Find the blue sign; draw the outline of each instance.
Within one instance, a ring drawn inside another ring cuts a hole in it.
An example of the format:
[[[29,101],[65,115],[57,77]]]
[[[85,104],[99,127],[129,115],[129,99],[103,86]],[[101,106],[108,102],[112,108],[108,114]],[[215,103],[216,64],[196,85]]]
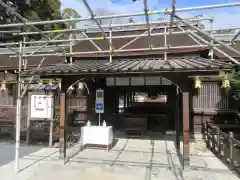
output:
[[[96,113],[104,113],[104,104],[102,103],[96,103],[96,108],[95,106]]]

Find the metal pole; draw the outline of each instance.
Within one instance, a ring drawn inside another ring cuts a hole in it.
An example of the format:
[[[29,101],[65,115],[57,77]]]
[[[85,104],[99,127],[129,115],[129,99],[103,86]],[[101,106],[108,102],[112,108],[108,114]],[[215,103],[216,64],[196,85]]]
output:
[[[231,41],[231,42],[233,45],[236,39],[237,39],[240,34],[240,31],[238,31],[238,32],[233,38]]]
[[[101,115],[100,112],[98,117],[100,118],[98,118],[99,122],[99,126],[101,126]]]
[[[210,46],[215,50],[224,55],[225,56],[234,63],[237,64],[239,64],[239,61],[238,61],[226,53],[220,49],[214,46],[203,38],[195,33],[191,32],[190,34],[191,34],[200,40],[204,43],[205,43]]]
[[[144,37],[148,37],[148,35],[146,34],[133,34],[131,35],[126,35],[116,36],[112,36],[112,39],[122,39],[127,38]],[[108,36],[104,36],[106,37],[100,37],[86,38],[82,38],[74,39],[77,41],[95,40],[99,40],[110,39],[110,37]],[[36,44],[45,43],[49,41],[31,41],[29,42],[24,43],[27,44]],[[68,39],[64,40],[54,40],[50,42],[52,43],[56,43],[69,42],[70,40],[71,39]],[[171,33],[169,32],[165,33],[152,33],[151,36],[159,36],[167,34],[167,35]],[[190,32],[187,31],[180,31],[176,32],[172,32],[171,34],[185,34]]]
[[[172,0],[172,10],[170,20],[170,29],[172,32],[172,25],[173,23],[174,17],[176,10],[176,0]]]
[[[112,63],[112,56],[113,52],[112,45],[112,31],[110,31],[109,36],[110,36],[109,43],[109,62]]]
[[[203,44],[192,36],[193,35],[187,34],[193,41],[200,45]],[[184,28],[183,28],[180,26],[178,26],[179,29],[183,31],[185,31]]]
[[[98,51],[102,51],[102,50],[94,41],[90,39],[91,40],[89,40],[92,44]],[[85,38],[89,38],[87,34],[83,32],[81,32],[82,34]]]
[[[21,97],[21,78],[22,60],[22,50],[23,44],[21,40],[19,50],[20,54],[19,52],[18,72],[19,70],[18,76],[18,80],[17,95],[16,112],[16,139],[15,156],[15,172],[18,172],[19,170],[19,157],[20,139],[21,121],[21,106],[22,102]]]
[[[137,36],[139,37],[136,37],[132,40],[125,44],[119,48],[118,47],[119,50],[123,49],[133,43],[137,40],[141,38],[141,36]],[[157,26],[153,27],[150,29],[150,35],[153,29],[154,31],[154,29],[158,27]],[[148,32],[149,31],[144,31],[146,32],[142,33],[142,35],[146,35]],[[166,27],[165,26],[165,28],[166,28]]]
[[[200,33],[204,36],[212,40],[221,45],[227,49],[232,51],[239,55],[240,55],[240,52],[239,51],[235,49],[230,46],[229,46],[221,41],[217,40],[216,38],[212,37],[207,33],[203,31],[197,27],[194,26],[189,23],[180,17],[176,15],[174,15],[176,18],[180,20],[193,29],[194,29]]]
[[[213,48],[210,50],[210,56],[213,61],[214,58],[214,52]],[[214,15],[213,17],[210,21],[210,29],[213,29]],[[213,42],[215,41],[211,40],[211,47],[213,47],[212,45],[215,43]],[[213,36],[213,32],[211,30],[210,35]]]
[[[144,0],[143,3],[144,3],[144,7],[145,19],[147,26],[148,32],[148,36],[150,36],[150,29],[149,18],[148,11],[149,13],[147,2],[147,0]]]
[[[165,33],[164,38],[164,47],[167,48],[168,48],[167,40],[167,36]],[[165,50],[164,55],[164,60],[167,60],[167,53]],[[167,33],[167,29],[165,26],[164,31],[166,33]]]
[[[143,34],[135,34],[131,35],[127,35],[117,36],[112,36],[112,39],[129,38],[142,37],[146,37],[149,35]],[[93,40],[100,40],[109,39],[109,37],[105,36],[105,38],[103,37],[84,38],[73,39],[76,41]],[[24,43],[26,44],[42,44],[47,42],[49,41],[30,41],[28,42]],[[167,34],[185,34],[189,32],[190,31],[181,31],[177,32],[170,32],[172,33],[168,32]],[[53,43],[59,43],[68,42],[71,40],[67,39],[65,40],[55,40],[51,42]],[[152,33],[151,36],[156,36],[165,35],[165,33]],[[204,31],[207,32],[211,32],[211,30],[206,30],[208,31]],[[199,32],[194,30],[193,30],[192,32]],[[156,29],[158,28],[160,27],[156,27]],[[236,29],[240,29],[240,28],[236,28]],[[215,29],[212,31],[216,31]],[[166,26],[162,27],[163,28]],[[168,27],[167,25],[166,27]],[[1,43],[0,45],[1,47]]]
[[[75,32],[75,33],[79,32],[91,33],[97,33],[95,32],[91,32],[93,31],[91,29],[98,28],[98,26],[92,25],[91,25],[84,28],[70,29],[56,30],[40,31],[34,32],[36,31],[29,32],[13,33],[13,35],[28,35],[45,34],[57,32],[60,33],[66,33]],[[147,26],[147,24],[145,23],[140,23],[132,24],[129,23],[125,24],[119,24],[103,25],[100,27],[105,28],[106,28],[108,31],[111,27],[113,32],[118,31],[116,32],[123,31],[133,31],[137,29],[126,29],[118,30],[120,29],[114,30],[113,29],[113,28],[130,27],[137,27],[138,30],[144,30],[148,28],[142,26]],[[210,18],[185,18],[192,21],[200,20],[199,21],[211,20],[210,19]],[[153,21],[149,24],[154,25],[158,25],[162,23],[165,23],[166,21],[165,20],[163,21]],[[174,22],[178,22],[180,21],[176,21]],[[87,31],[90,30],[91,30],[90,32]],[[167,21],[168,22],[170,22],[171,21]],[[158,27],[161,28],[163,27]],[[105,31],[106,33],[106,30]]]
[[[69,47],[69,44],[58,44],[54,45],[46,46],[44,47],[50,51],[54,51],[55,50],[50,50],[48,49],[55,48],[60,47],[58,48],[65,47]],[[24,49],[26,50],[30,49],[30,50],[34,49],[33,50],[40,47],[41,46],[25,46]],[[18,54],[19,52],[19,48],[14,47],[10,47],[13,48],[11,49],[17,52]],[[2,51],[6,51],[10,48],[0,48],[0,52]]]
[[[87,2],[87,0],[82,0],[82,1],[88,10],[91,16],[91,20],[95,21],[95,22],[99,28],[101,32],[103,37],[105,37],[105,33],[102,27],[101,26],[101,25],[99,21],[95,19],[95,16],[92,10]]]
[[[70,54],[71,54],[72,54],[73,50],[73,43],[72,38],[73,40],[73,35],[71,32],[69,36],[69,42],[70,40],[69,45],[69,50]],[[72,56],[73,55],[70,55],[70,64],[72,64],[73,60]],[[72,23],[70,23],[70,29],[74,28],[72,27]]]
[[[0,29],[2,27],[18,27],[26,25],[28,26],[33,25],[44,25],[57,23],[70,22],[86,21],[93,20],[92,17],[88,17],[86,18],[82,18],[68,19],[52,20],[48,21],[30,22],[22,23],[8,24],[4,24],[0,25]],[[182,12],[198,10],[211,9],[229,7],[240,6],[240,2],[236,2],[234,3],[218,4],[214,5],[200,6],[193,7],[181,8],[174,10],[177,12]],[[146,13],[144,12],[138,12],[140,13],[123,14],[113,15],[103,16],[99,16],[93,18],[96,20],[104,19],[119,18],[135,16],[142,16]],[[166,9],[164,9],[165,10],[147,12],[150,15],[154,15],[159,14],[166,13]],[[170,13],[173,11],[170,9],[168,11]]]
[[[26,36],[23,36],[23,46],[22,50],[23,48],[22,52],[23,56],[25,53],[25,47],[26,47],[24,43],[26,42]],[[27,67],[27,60],[25,57],[22,61],[22,65],[25,70]]]
[[[199,48],[204,48],[209,46],[207,45],[191,45],[187,46],[183,46],[167,47],[168,48],[162,47],[152,47],[148,48],[130,49],[123,49],[119,50],[119,49],[114,50],[115,53],[124,52],[129,52],[146,51],[153,51],[160,50],[165,51],[177,49],[186,49],[186,51],[189,47],[190,49]],[[96,51],[78,52],[73,52],[72,55],[76,55],[91,54],[102,54],[106,53],[107,54],[111,51],[107,50],[102,50],[104,51]],[[53,56],[57,56],[55,55],[62,56],[69,56],[72,54],[68,53],[63,53],[55,54],[46,53],[48,54],[43,54],[29,55],[25,55],[26,57],[31,56],[31,57],[46,56],[44,57]],[[12,56],[10,57],[14,57],[16,56]]]
[[[32,56],[38,51],[42,48],[44,47],[54,39],[61,37],[60,36],[64,34],[58,34],[60,35],[55,36],[53,39],[48,41],[49,42],[45,44],[40,47],[35,51],[30,54],[29,56],[24,56],[27,57],[31,57]],[[35,76],[32,76],[29,82],[25,87],[21,95],[21,98],[24,96],[27,91],[27,90],[29,86],[33,80]],[[45,59],[45,57],[43,57],[37,68],[37,69],[40,68]]]

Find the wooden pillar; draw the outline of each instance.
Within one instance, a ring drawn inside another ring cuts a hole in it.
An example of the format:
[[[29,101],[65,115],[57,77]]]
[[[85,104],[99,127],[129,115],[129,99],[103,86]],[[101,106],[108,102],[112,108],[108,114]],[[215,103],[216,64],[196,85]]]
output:
[[[177,87],[176,92],[177,90],[176,95],[176,102],[175,117],[175,122],[176,138],[176,149],[179,150],[180,150],[180,112],[179,114],[180,106],[180,99],[179,97],[180,93]]]
[[[129,105],[129,92],[127,92],[126,95],[126,106],[128,109]]]
[[[189,158],[190,154],[189,149],[189,93],[187,92],[183,92],[183,166],[184,168],[188,168],[189,166]]]
[[[126,94],[125,91],[123,96],[124,104],[124,112],[126,108]]]
[[[61,93],[60,98],[60,145],[59,158],[61,159],[65,159],[66,157],[66,97],[65,93]]]

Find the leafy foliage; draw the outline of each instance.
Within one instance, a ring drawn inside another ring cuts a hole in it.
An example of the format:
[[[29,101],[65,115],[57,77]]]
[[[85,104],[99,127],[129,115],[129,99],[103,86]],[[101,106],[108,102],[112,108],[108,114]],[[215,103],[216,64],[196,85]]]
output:
[[[31,3],[26,3],[26,0],[3,0],[6,4],[12,8],[19,14],[25,18],[29,21],[44,21],[48,20],[61,19],[61,4],[60,0],[31,0]],[[21,22],[21,19],[18,18],[8,10],[4,7],[0,6],[0,24],[4,24],[15,23]],[[47,24],[45,25],[37,25],[37,28],[39,28],[39,30],[46,30],[61,29],[65,27],[64,24]],[[11,41],[17,41],[21,38],[18,36],[14,36],[10,34],[10,35],[6,36],[6,35],[2,36],[0,39],[2,42]],[[7,30],[36,31],[36,28],[29,26],[25,27],[7,28],[0,30]],[[30,39],[34,39],[38,40],[42,38],[42,36],[40,35],[36,35],[34,36],[30,36],[26,38]]]
[[[230,82],[231,80],[231,87],[232,85],[233,90],[240,90],[240,65],[236,65],[232,70],[232,76]]]

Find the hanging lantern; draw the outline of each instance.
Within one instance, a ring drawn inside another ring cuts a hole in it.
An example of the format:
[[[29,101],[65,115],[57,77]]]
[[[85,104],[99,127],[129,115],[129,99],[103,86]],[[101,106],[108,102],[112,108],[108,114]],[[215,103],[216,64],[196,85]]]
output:
[[[82,90],[84,88],[84,84],[81,82],[79,82],[78,85],[78,89]]]
[[[195,80],[195,88],[201,88],[201,81],[199,77],[196,77]]]
[[[230,82],[228,78],[226,77],[228,76],[224,76],[222,79],[222,84],[221,88],[229,88],[230,86]]]
[[[43,84],[43,80],[40,80],[39,83],[39,85],[42,85]]]
[[[49,80],[48,83],[51,87],[53,84],[52,80]]]
[[[6,80],[3,80],[1,84],[1,89],[2,91],[6,91]]]

